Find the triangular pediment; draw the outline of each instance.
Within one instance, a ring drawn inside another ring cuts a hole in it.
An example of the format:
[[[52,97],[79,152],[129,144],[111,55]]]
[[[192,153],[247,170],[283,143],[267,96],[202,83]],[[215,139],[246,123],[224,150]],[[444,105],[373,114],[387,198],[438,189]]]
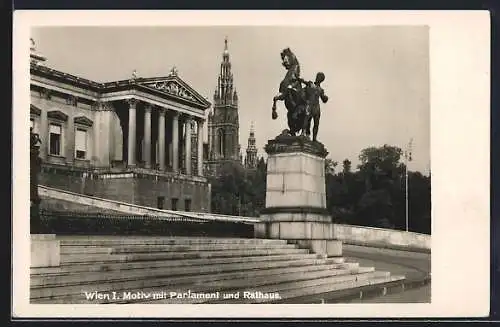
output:
[[[177,76],[170,76],[168,77],[147,79],[140,83],[140,85],[144,86],[169,95],[198,105],[205,108],[209,108],[210,104],[204,97],[197,92],[185,82]]]

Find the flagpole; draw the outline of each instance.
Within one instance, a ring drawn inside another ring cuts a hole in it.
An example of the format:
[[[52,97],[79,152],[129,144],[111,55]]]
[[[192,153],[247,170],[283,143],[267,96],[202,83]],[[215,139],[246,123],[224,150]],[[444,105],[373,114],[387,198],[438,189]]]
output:
[[[408,232],[409,228],[408,229],[409,221],[409,210],[408,191],[408,156],[409,155],[405,154],[405,206],[406,226],[406,232]]]
[[[408,164],[412,159],[411,160],[412,143],[413,139],[411,138],[408,145],[407,144],[407,148],[405,151],[405,204],[406,232],[410,231],[409,230],[409,201],[408,192],[409,188],[408,181],[409,180],[408,175]]]

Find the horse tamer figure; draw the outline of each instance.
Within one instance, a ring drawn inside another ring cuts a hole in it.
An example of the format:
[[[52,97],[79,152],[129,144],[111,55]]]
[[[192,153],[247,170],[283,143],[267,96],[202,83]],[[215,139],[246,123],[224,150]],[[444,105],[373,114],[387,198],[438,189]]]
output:
[[[277,119],[276,104],[277,101],[283,101],[287,110],[288,130],[289,134],[294,136],[299,132],[304,136],[310,137],[310,132],[311,120],[314,119],[313,140],[316,141],[320,117],[319,98],[321,98],[324,104],[328,99],[320,85],[325,80],[325,75],[321,72],[317,74],[315,82],[307,82],[300,77],[300,66],[297,58],[289,48],[285,48],[281,53],[282,64],[287,70],[285,77],[280,84],[279,89],[279,94],[273,98],[272,119]],[[305,84],[305,89],[301,86]]]
[[[321,72],[317,72],[316,78],[314,82],[310,81],[303,81],[306,85],[306,100],[307,104],[306,111],[306,136],[310,136],[311,121],[313,120],[314,124],[313,131],[313,141],[317,141],[317,135],[319,127],[320,115],[321,115],[319,99],[325,104],[328,100],[328,96],[326,96],[324,90],[321,86],[321,84],[325,79],[325,75]]]

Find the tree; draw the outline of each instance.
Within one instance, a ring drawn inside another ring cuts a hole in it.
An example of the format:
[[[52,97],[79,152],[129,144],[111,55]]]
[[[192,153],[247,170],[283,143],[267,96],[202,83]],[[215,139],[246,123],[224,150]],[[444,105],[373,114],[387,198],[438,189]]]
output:
[[[431,230],[431,181],[430,176],[425,176],[418,172],[409,172],[408,180],[409,179],[408,185],[409,189],[409,224],[410,230],[413,230],[430,234]]]
[[[400,162],[402,151],[400,148],[387,145],[380,147],[370,147],[362,150],[359,159],[361,163],[359,166],[360,173],[365,177],[365,180],[367,191],[371,189],[377,189],[391,186],[386,183],[392,184],[398,180],[401,176]]]
[[[346,159],[343,162],[343,173],[344,175],[352,173],[351,172],[352,164],[350,160]]]
[[[259,216],[261,211],[265,205],[266,178],[267,166],[264,159],[260,158],[257,165],[257,169],[245,169],[240,163],[234,162],[229,162],[223,165],[220,169],[218,177],[209,178],[212,185],[212,211],[215,213],[231,215],[252,216]]]
[[[254,188],[255,194],[253,198],[254,210],[254,216],[259,216],[261,211],[265,208],[266,189],[267,177],[267,164],[264,158],[261,157],[258,162],[253,181]]]
[[[335,173],[335,169],[338,164],[338,162],[331,160],[333,159],[327,158],[325,160],[325,175],[333,174]]]
[[[365,225],[394,228],[405,230],[406,224],[406,210],[405,177],[406,165],[401,163],[402,149],[393,146],[385,145],[381,147],[371,147],[362,150],[360,156],[359,175],[365,182],[365,191],[356,207],[356,218],[358,222]],[[417,172],[409,172],[408,196],[409,208],[409,230],[427,233],[430,232],[430,179]]]
[[[395,228],[404,230],[406,222],[405,215],[405,165],[401,161],[402,150],[397,147],[386,145],[380,147],[371,147],[362,150],[359,157],[360,163],[357,171],[352,171],[351,162],[346,158],[342,163],[342,171],[335,173],[337,163],[328,157],[325,161],[327,208],[334,222],[385,228]],[[266,161],[262,157],[258,159],[257,169],[248,170],[238,163],[228,163],[221,168],[221,175],[217,178],[211,178],[212,188],[212,210],[217,213],[258,217],[265,206],[267,166]],[[418,172],[409,172],[409,230],[418,232],[430,233],[431,221],[431,178]]]
[[[212,210],[216,213],[232,215],[236,215],[239,213],[241,206],[241,198],[246,188],[246,176],[243,167],[237,163],[228,162],[222,165],[219,172],[219,176],[210,180],[212,187]]]
[[[370,190],[363,195],[360,200],[357,207],[357,222],[363,225],[378,227],[395,227],[392,222],[393,212],[393,206],[390,194],[386,189],[381,189],[377,190]]]

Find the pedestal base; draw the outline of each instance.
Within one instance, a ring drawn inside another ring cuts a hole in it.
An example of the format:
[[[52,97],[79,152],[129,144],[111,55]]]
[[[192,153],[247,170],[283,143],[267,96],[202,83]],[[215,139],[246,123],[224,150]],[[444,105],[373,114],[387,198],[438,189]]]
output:
[[[291,243],[297,244],[302,248],[306,248],[315,253],[329,257],[342,256],[342,242],[334,239],[334,234],[333,232],[334,224],[330,222],[320,221],[263,221],[254,225],[254,236],[257,238],[284,239]]]
[[[266,206],[261,216],[262,222],[254,224],[255,237],[261,238],[284,239],[301,247],[310,249],[312,252],[326,256],[342,256],[342,242],[333,239],[333,230],[334,226],[326,209],[325,160],[327,152],[321,143],[311,141],[303,137],[283,134],[269,141],[265,148],[268,154],[267,167]]]
[[[305,248],[309,249],[313,252],[322,255],[326,257],[338,257],[342,256],[342,242],[337,240],[291,240],[289,243],[298,244],[300,248]]]
[[[31,263],[30,267],[34,268],[43,267],[56,267],[60,265],[60,241],[56,240],[55,234],[35,234],[31,236]]]

